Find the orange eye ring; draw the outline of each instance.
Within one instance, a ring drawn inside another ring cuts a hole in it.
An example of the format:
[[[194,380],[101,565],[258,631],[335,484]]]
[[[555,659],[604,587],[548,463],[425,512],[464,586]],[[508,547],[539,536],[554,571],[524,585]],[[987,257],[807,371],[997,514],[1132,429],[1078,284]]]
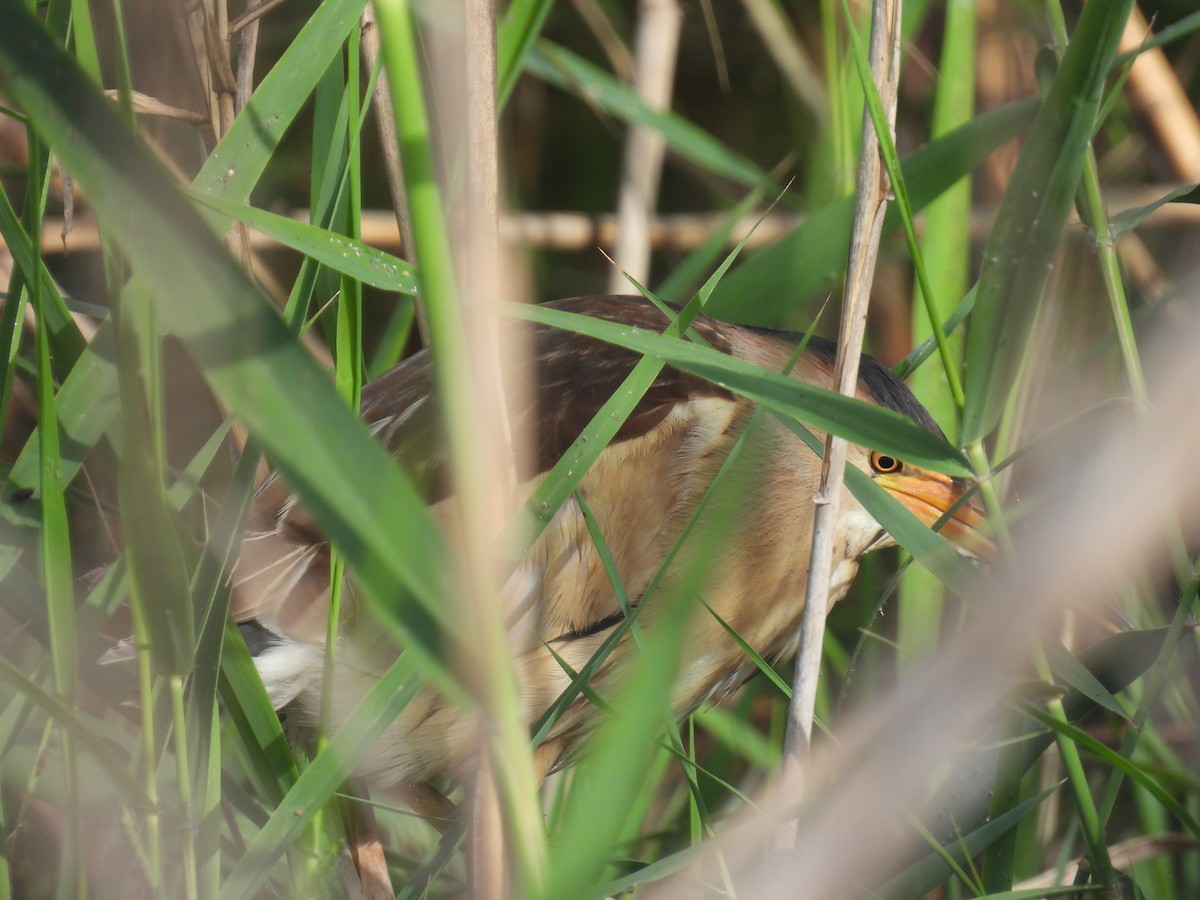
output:
[[[871,452],[869,456],[869,462],[872,469],[876,474],[897,474],[903,470],[904,465],[900,460],[893,456],[877,452]]]

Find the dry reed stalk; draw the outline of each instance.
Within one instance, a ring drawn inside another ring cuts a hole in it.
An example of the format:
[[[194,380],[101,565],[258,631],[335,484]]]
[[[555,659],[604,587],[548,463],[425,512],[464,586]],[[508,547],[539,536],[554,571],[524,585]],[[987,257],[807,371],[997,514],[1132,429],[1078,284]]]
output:
[[[650,223],[657,205],[657,197],[666,145],[664,136],[657,130],[634,125],[627,134],[618,202],[616,242],[612,257],[616,265],[609,275],[609,290],[615,294],[630,290],[624,272],[644,285],[649,279],[651,258]],[[682,12],[677,0],[641,0],[635,44],[633,87],[649,108],[659,111],[669,109],[678,52]]]
[[[1140,54],[1135,61],[1126,84],[1126,89],[1135,111],[1147,121],[1171,167],[1181,181],[1189,183],[1200,181],[1200,118],[1161,48],[1154,48]],[[1136,3],[1126,24],[1119,48],[1120,53],[1135,51],[1149,35],[1150,27]]]
[[[820,489],[815,504],[812,547],[784,751],[783,782],[802,790],[806,775],[832,572],[834,533],[838,517],[848,446],[846,439],[830,435],[826,439]],[[834,375],[836,390],[851,397],[857,393],[859,360],[864,336],[868,305],[884,214],[891,189],[883,166],[878,139],[870,112],[864,109],[855,212]],[[890,129],[894,130],[899,78],[900,0],[877,0],[873,7],[869,60]],[[777,833],[777,845],[793,846],[797,831],[791,822]]]

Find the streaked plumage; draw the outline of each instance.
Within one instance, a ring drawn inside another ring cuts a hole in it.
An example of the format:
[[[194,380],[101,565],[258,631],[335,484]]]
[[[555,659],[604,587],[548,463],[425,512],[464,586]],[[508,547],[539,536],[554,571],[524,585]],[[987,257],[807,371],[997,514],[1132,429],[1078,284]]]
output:
[[[753,412],[751,403],[702,379],[667,368],[579,486],[617,562],[626,594],[637,603]],[[722,522],[721,557],[711,561],[703,600],[767,659],[784,658],[795,650],[811,540],[812,504],[821,468],[815,454],[771,416],[761,417],[738,463],[755,475],[731,488],[736,515]],[[260,672],[277,707],[288,703],[301,719],[315,721],[320,703],[321,659],[328,595],[328,548],[318,529],[281,480],[271,477],[256,496],[237,573],[234,615],[251,626]],[[501,591],[506,608],[525,610],[509,630],[527,721],[533,723],[571,681],[548,647],[579,671],[624,617],[576,501],[566,503]],[[535,451],[521,474],[527,494],[629,372],[638,355],[568,332],[535,327],[531,406],[511,410],[536,435]],[[429,360],[419,353],[363,389],[362,415],[428,497],[435,518],[453,535],[453,504],[448,501]],[[402,712],[359,769],[381,783],[422,781],[464,764],[473,746],[470,719],[427,688]],[[681,716],[738,685],[755,669],[717,620],[697,604],[672,705]],[[362,627],[351,611],[339,641],[334,710],[350,710],[396,654],[374,627]],[[699,316],[693,328],[716,349],[775,371],[783,371],[797,344],[794,335],[730,325]],[[846,491],[836,541],[834,601],[845,595],[863,553],[891,542],[881,528]],[[877,362],[863,357],[859,397],[890,407],[934,431],[938,428],[909,390]],[[536,753],[542,775],[565,762],[600,715],[588,701],[578,697]],[[646,328],[664,328],[666,317],[640,297],[590,297],[558,302],[557,307]],[[916,469],[902,476],[937,497],[917,510],[910,493],[896,487],[897,496],[929,523],[965,489],[965,485]],[[827,387],[831,380],[833,345],[815,339],[791,372],[797,378]],[[592,680],[602,696],[628,657],[627,637]],[[871,473],[868,451],[852,447],[850,463]],[[643,628],[656,627],[652,597],[638,617]],[[970,529],[977,514],[970,510],[960,516],[960,530]]]

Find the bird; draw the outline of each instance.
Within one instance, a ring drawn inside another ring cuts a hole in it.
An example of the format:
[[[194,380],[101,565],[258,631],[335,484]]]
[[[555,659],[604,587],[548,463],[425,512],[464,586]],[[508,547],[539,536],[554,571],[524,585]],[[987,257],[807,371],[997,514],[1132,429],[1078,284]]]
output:
[[[643,629],[659,627],[656,602],[688,560],[686,552],[670,566],[660,589],[646,593],[735,443],[746,433],[756,407],[751,401],[698,376],[666,366],[499,591],[506,609],[521,612],[509,621],[507,640],[518,682],[522,714],[532,727],[627,617],[584,518],[585,502],[610,550],[628,602]],[[730,488],[730,509],[715,559],[708,560],[701,599],[689,620],[686,655],[670,697],[672,713],[680,718],[731,693],[757,671],[755,663],[729,634],[726,624],[766,661],[785,660],[797,651],[821,461],[808,446],[773,416],[762,416],[749,431],[739,457],[755,476]],[[232,615],[245,637],[272,704],[304,728],[320,718],[330,571],[330,543],[281,476],[272,473],[255,491],[233,583]],[[527,496],[639,361],[640,354],[570,331],[530,324],[529,398],[509,414],[533,430],[533,447],[518,474]],[[421,350],[362,389],[360,415],[424,495],[433,518],[452,534],[455,509],[442,444],[431,357]],[[413,699],[360,762],[355,775],[378,786],[418,785],[463,772],[477,746],[476,720],[429,686]],[[987,545],[986,519],[968,480],[931,472],[884,453],[852,445],[847,462],[868,474],[929,526],[958,503],[942,531],[969,553]],[[718,351],[774,371],[826,388],[832,385],[835,344],[813,336],[795,361],[799,334],[726,323],[702,314],[692,322],[693,333]],[[332,703],[334,728],[375,682],[400,649],[356,613],[352,578],[333,669]],[[835,534],[831,605],[846,595],[864,554],[896,543],[845,488]],[[572,763],[605,713],[582,694],[571,702],[533,752],[538,778]],[[857,397],[900,413],[940,436],[939,426],[906,386],[877,360],[861,357]],[[596,296],[553,301],[549,307],[660,332],[670,323],[665,313],[641,296]],[[591,678],[591,689],[603,697],[628,669],[635,653],[628,630]]]

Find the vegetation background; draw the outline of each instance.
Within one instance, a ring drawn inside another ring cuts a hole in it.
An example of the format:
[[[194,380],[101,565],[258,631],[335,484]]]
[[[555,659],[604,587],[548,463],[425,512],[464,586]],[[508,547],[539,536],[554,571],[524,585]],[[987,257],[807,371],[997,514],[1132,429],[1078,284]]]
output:
[[[818,715],[823,727],[802,798],[776,789],[790,672],[765,669],[733,702],[668,728],[660,711],[672,667],[648,664],[591,754],[535,794],[520,778],[528,743],[509,696],[471,687],[508,678],[503,654],[481,653],[477,671],[449,653],[440,545],[418,498],[352,414],[360,385],[428,341],[439,355],[444,390],[470,411],[469,352],[452,285],[520,303],[633,288],[610,258],[669,303],[704,294],[707,312],[734,321],[835,334],[864,104],[851,29],[867,34],[862,2],[518,0],[501,7],[494,65],[460,4],[342,1],[249,4],[6,0],[0,7],[0,234],[7,249],[0,328],[4,434],[0,550],[0,896],[330,896],[363,888],[346,859],[344,826],[373,810],[392,888],[402,896],[511,892],[515,896],[730,895],[1019,897],[1090,891],[1153,898],[1200,896],[1197,636],[1197,208],[1200,173],[1200,15],[1188,0],[905,3],[898,125],[886,160],[901,172],[875,278],[867,349],[905,375],[954,443],[936,463],[979,479],[1008,564],[984,576],[900,521],[887,526],[928,569],[895,552],[874,556],[829,623]],[[344,554],[369,609],[410,648],[350,721],[312,756],[289,749],[227,612],[227,575],[262,454],[283,471]],[[388,794],[352,800],[342,785],[354,757],[402,708],[422,678],[467,695],[491,714],[514,771],[499,771],[497,843],[509,862],[495,883],[470,879],[461,825],[441,831]],[[476,255],[471,213],[487,209],[487,149],[499,150],[501,260]],[[877,438],[855,404],[835,405],[831,420],[793,396],[772,409],[868,445]],[[400,126],[404,174],[390,168],[379,120]],[[375,40],[381,38],[397,105],[378,100]],[[107,649],[133,633],[135,661],[100,666]],[[799,816],[796,847],[772,850],[774,827]],[[680,363],[679,338],[646,342],[649,357]],[[647,203],[620,204],[622,178],[650,185]],[[497,133],[473,104],[481,94],[499,97]],[[727,369],[733,388],[759,398],[764,382]],[[469,416],[448,423],[462,447],[473,433]],[[567,472],[546,487],[561,502],[574,486]],[[460,477],[486,464],[462,458]]]

